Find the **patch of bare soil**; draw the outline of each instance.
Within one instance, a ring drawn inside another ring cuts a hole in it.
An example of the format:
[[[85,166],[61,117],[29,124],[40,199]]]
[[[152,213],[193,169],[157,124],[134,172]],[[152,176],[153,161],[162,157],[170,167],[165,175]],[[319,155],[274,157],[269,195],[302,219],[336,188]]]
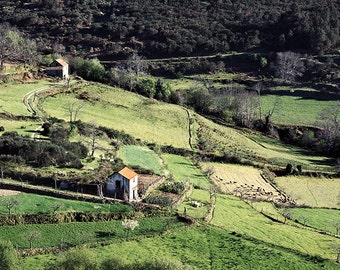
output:
[[[0,189],[0,196],[7,196],[16,195],[22,192],[13,190]]]

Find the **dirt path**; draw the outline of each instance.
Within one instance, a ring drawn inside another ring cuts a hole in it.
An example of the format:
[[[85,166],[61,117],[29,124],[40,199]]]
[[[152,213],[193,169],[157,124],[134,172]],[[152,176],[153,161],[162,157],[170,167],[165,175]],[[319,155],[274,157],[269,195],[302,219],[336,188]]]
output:
[[[22,192],[18,191],[5,189],[0,189],[0,196],[7,196],[16,195]]]

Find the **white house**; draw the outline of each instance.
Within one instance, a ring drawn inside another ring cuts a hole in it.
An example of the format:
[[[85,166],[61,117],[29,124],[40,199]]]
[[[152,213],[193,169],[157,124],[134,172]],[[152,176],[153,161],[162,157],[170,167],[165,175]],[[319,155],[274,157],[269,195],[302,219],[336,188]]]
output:
[[[127,167],[124,167],[123,169],[118,172],[115,173],[108,177],[108,180],[106,184],[106,194],[109,196],[117,198],[122,198],[130,200],[133,200],[138,198],[138,174],[132,170]]]
[[[61,59],[56,59],[56,60],[52,62],[50,66],[46,68],[46,71],[47,75],[57,77],[59,77],[63,79],[67,79],[69,76],[69,67],[68,63]]]

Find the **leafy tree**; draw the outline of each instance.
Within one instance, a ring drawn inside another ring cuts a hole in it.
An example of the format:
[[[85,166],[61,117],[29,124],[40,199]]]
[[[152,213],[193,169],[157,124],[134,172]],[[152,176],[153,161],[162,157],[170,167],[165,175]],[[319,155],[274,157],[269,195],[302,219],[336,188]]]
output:
[[[138,83],[136,87],[137,92],[142,95],[150,98],[154,97],[154,96],[156,92],[155,86],[155,82],[153,79],[149,78],[142,78],[142,79],[138,81]]]
[[[66,142],[68,141],[69,135],[69,130],[61,125],[55,125],[50,128],[50,139],[53,144],[61,145]]]
[[[199,88],[197,89],[192,91],[188,94],[187,99],[187,103],[188,105],[193,107],[197,112],[201,113],[205,113],[209,112],[210,108],[210,107],[213,103],[212,97],[208,89],[204,88]]]
[[[11,242],[2,240],[0,240],[0,269],[7,270],[15,270],[19,269],[19,261],[15,250]]]
[[[107,82],[108,80],[108,74],[105,69],[105,68],[100,62],[98,59],[92,59],[90,60],[84,59],[80,57],[74,57],[70,62],[70,66],[71,70],[80,76],[88,80],[90,80],[100,82]]]

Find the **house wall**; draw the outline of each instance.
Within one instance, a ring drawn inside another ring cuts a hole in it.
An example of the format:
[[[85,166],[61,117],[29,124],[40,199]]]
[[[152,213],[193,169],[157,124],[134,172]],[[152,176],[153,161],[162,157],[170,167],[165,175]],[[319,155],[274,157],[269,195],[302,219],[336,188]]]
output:
[[[110,196],[114,196],[115,193],[121,192],[124,190],[128,196],[128,199],[131,200],[137,198],[138,184],[138,175],[133,178],[134,179],[129,180],[117,173],[116,173],[109,177],[109,178],[106,185],[106,193]],[[117,191],[116,182],[117,181],[121,181],[121,189]]]

